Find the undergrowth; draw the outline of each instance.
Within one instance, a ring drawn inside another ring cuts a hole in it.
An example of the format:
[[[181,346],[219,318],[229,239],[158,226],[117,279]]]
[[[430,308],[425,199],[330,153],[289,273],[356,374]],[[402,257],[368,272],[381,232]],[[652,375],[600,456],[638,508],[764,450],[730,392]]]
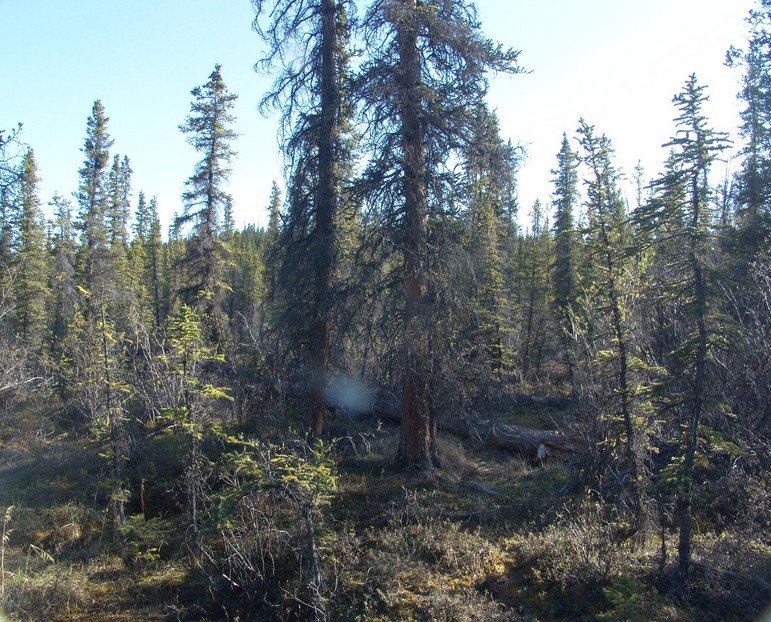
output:
[[[392,459],[397,441],[395,430],[353,421],[346,435],[326,444],[321,454],[290,435],[260,442],[231,435],[208,444],[208,503],[201,550],[190,548],[179,485],[182,453],[164,437],[151,438],[127,466],[133,481],[125,533],[128,548],[121,559],[110,536],[106,493],[93,483],[102,465],[89,441],[64,434],[27,442],[15,459],[0,466],[0,512],[10,509],[3,546],[4,578],[2,608],[9,621],[310,620],[307,604],[312,599],[334,621],[599,620],[655,621],[760,620],[771,598],[770,483],[767,476],[731,469],[705,483],[694,540],[693,573],[685,588],[672,580],[676,557],[676,531],[665,503],[643,533],[632,529],[628,510],[603,497],[576,490],[569,463],[534,465],[510,455],[440,435],[438,446],[442,467],[432,472],[411,473],[395,470]],[[311,542],[318,562],[318,584],[309,592]]]

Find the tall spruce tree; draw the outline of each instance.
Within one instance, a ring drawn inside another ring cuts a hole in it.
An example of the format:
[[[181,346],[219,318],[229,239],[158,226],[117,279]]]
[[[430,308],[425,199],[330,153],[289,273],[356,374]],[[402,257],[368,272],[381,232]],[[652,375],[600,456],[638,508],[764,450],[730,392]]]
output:
[[[231,146],[237,135],[231,127],[235,119],[232,112],[237,96],[229,92],[222,78],[221,65],[216,65],[207,82],[191,91],[193,98],[189,115],[180,129],[187,136],[187,141],[202,156],[186,184],[187,189],[182,196],[184,207],[183,214],[175,219],[175,227],[191,226],[191,234],[182,260],[187,277],[181,292],[184,300],[202,313],[205,322],[204,331],[207,342],[217,348],[225,347],[227,325],[222,308],[224,292],[223,283],[223,271],[227,250],[219,237],[225,209],[233,198],[224,190],[231,171],[229,164],[235,154]]]
[[[130,324],[137,324],[144,297],[140,292],[144,286],[140,281],[140,273],[131,263],[132,258],[129,254],[129,243],[128,224],[131,208],[131,179],[132,171],[128,157],[115,154],[107,176],[106,187],[107,201],[105,217],[109,251],[109,274],[111,279],[109,315],[122,330]]]
[[[338,214],[341,190],[341,174],[348,156],[345,137],[350,107],[346,101],[345,82],[348,77],[349,52],[348,47],[350,13],[354,5],[346,0],[254,0],[256,12],[255,29],[270,46],[262,64],[268,67],[280,60],[283,66],[272,91],[262,103],[281,109],[284,131],[283,150],[292,170],[307,172],[307,185],[289,184],[290,192],[309,194],[301,204],[296,196],[288,198],[297,208],[289,214],[299,222],[288,222],[289,233],[307,222],[306,236],[286,239],[294,246],[286,252],[301,254],[299,281],[294,288],[309,291],[310,314],[305,340],[309,362],[307,423],[310,434],[321,435],[325,408],[325,393],[330,357],[334,295],[334,278],[339,250]],[[301,62],[285,63],[287,51],[292,48],[301,50]],[[260,18],[269,6],[273,7],[269,23],[263,28]]]
[[[716,243],[709,174],[712,164],[729,145],[726,134],[711,129],[702,109],[708,98],[703,87],[692,74],[672,101],[680,112],[675,121],[678,133],[664,146],[671,148],[666,174],[654,184],[658,194],[648,214],[649,222],[658,227],[667,226],[670,237],[677,240],[665,257],[674,281],[667,284],[670,294],[678,297],[680,336],[668,361],[672,376],[676,381],[673,386],[673,404],[681,415],[681,455],[677,463],[675,503],[679,526],[678,567],[682,580],[687,577],[691,560],[693,479],[700,428],[707,412],[708,396],[715,388],[710,389],[710,351],[716,348],[725,327],[721,326],[711,304],[710,291],[716,275],[710,266]]]
[[[487,85],[485,74],[488,69],[516,73],[517,52],[503,49],[482,36],[474,6],[463,0],[419,2],[415,0],[376,0],[367,11],[365,39],[371,58],[364,64],[360,81],[362,110],[369,128],[373,156],[367,175],[382,201],[384,222],[391,227],[400,248],[403,262],[404,304],[402,343],[403,360],[400,441],[397,459],[404,465],[427,465],[436,460],[435,435],[436,423],[431,401],[432,351],[429,337],[431,322],[428,221],[429,208],[442,190],[446,191],[457,181],[444,166],[455,153],[459,155],[474,123],[473,115],[483,102]]]
[[[619,175],[613,164],[613,149],[606,135],[596,135],[595,128],[582,119],[578,130],[582,148],[581,161],[588,170],[587,187],[587,203],[588,221],[586,245],[594,269],[591,290],[599,316],[596,321],[598,356],[610,368],[612,380],[599,383],[609,385],[609,417],[611,426],[606,439],[608,446],[612,446],[614,438],[620,438],[628,471],[632,501],[639,520],[642,504],[640,425],[636,417],[635,390],[631,368],[634,353],[629,327],[629,313],[633,288],[627,277],[628,272],[625,265],[628,260],[628,227],[625,211],[625,204],[618,187]],[[594,477],[601,477],[610,454],[598,454],[600,458],[595,466]],[[621,433],[614,431],[620,427]]]
[[[549,304],[550,298],[549,267],[551,256],[551,239],[549,233],[548,221],[540,201],[536,199],[531,212],[531,231],[525,237],[524,252],[525,270],[522,276],[526,294],[523,309],[523,314],[520,359],[522,378],[526,381],[536,379],[540,371],[548,335]]]
[[[757,7],[751,10],[747,20],[749,27],[749,39],[746,49],[730,48],[727,57],[727,64],[744,68],[744,73],[739,98],[744,106],[741,115],[742,122],[740,132],[745,142],[742,151],[742,166],[737,175],[736,201],[737,205],[736,224],[735,257],[738,262],[737,270],[738,274],[747,274],[748,267],[756,254],[766,246],[771,235],[771,144],[771,0],[758,0]]]
[[[45,243],[45,234],[40,200],[38,194],[39,177],[33,151],[28,149],[23,159],[19,198],[18,248],[15,259],[15,313],[19,335],[25,344],[37,348],[41,345],[45,333],[44,324],[48,290],[46,279],[48,270]]]
[[[157,197],[153,196],[148,203],[143,191],[140,191],[135,212],[134,225],[135,236],[131,243],[135,254],[141,256],[142,264],[140,268],[143,281],[146,285],[151,299],[153,325],[156,330],[160,328],[166,315],[164,310],[165,306],[163,274],[163,247],[160,221],[158,213]]]
[[[474,129],[475,134],[465,158],[466,162],[469,231],[467,252],[471,255],[475,275],[472,291],[481,349],[485,354],[486,362],[499,377],[510,357],[505,338],[507,327],[505,295],[504,248],[510,241],[511,212],[515,209],[513,194],[514,181],[518,159],[513,147],[501,139],[497,116],[481,105],[476,114],[477,123]]]
[[[573,366],[574,362],[569,343],[569,336],[576,307],[577,291],[578,286],[576,273],[577,267],[578,237],[573,218],[579,202],[578,173],[578,157],[571,147],[566,132],[557,156],[557,167],[552,170],[554,188],[552,202],[555,212],[553,229],[554,235],[554,264],[552,275],[554,302],[563,354],[567,366],[570,383],[574,383]]]
[[[49,351],[53,361],[59,362],[63,354],[64,341],[75,311],[77,302],[75,265],[76,261],[76,243],[73,222],[73,210],[71,202],[57,193],[51,200],[50,205],[53,209],[53,217],[50,240],[50,249],[53,264],[50,281],[50,294],[51,308],[49,320],[50,344]],[[60,382],[60,391],[64,388]]]
[[[168,315],[169,303],[168,296],[164,294],[164,281],[167,277],[167,273],[163,267],[163,252],[164,248],[161,230],[161,223],[159,218],[157,197],[153,195],[148,206],[148,221],[149,225],[145,242],[147,262],[147,270],[151,285],[154,325],[156,330],[160,328]]]
[[[16,199],[19,191],[22,172],[22,166],[21,162],[24,155],[23,146],[19,137],[22,128],[20,124],[10,132],[0,131],[0,287],[7,287],[7,273],[11,262],[12,250],[16,228]]]
[[[729,292],[722,306],[741,329],[743,345],[722,354],[720,364],[726,382],[725,391],[736,418],[730,428],[733,438],[748,438],[758,433],[765,434],[771,418],[769,414],[771,388],[767,336],[771,335],[771,323],[767,312],[769,299],[767,280],[769,261],[768,249],[771,245],[771,1],[758,0],[746,19],[749,28],[748,40],[743,49],[730,48],[727,63],[744,71],[738,100],[742,103],[740,135],[743,140],[740,152],[741,166],[734,178],[725,182],[720,195],[721,205],[735,210],[721,231],[723,269],[727,278],[724,291]]]
[[[268,207],[269,221],[266,233],[265,248],[263,254],[263,263],[261,279],[264,284],[264,296],[260,305],[258,333],[262,336],[265,332],[269,313],[273,311],[276,306],[277,282],[280,269],[281,254],[280,243],[280,228],[282,197],[281,191],[277,183],[273,180],[270,194]]]
[[[109,229],[109,236],[110,246],[114,256],[121,257],[126,251],[128,247],[128,222],[130,215],[131,176],[133,172],[128,157],[115,154],[113,158],[113,162],[107,178],[106,190],[108,195],[107,202],[106,222]]]
[[[76,195],[80,209],[78,226],[80,233],[79,268],[81,279],[85,287],[92,295],[91,300],[98,306],[100,296],[108,278],[109,258],[108,244],[109,240],[107,213],[108,200],[107,191],[107,169],[109,162],[109,150],[113,144],[107,130],[109,118],[105,116],[105,110],[101,101],[97,100],[93,105],[91,114],[88,119],[86,137],[82,151],[85,157],[80,173],[79,189]]]

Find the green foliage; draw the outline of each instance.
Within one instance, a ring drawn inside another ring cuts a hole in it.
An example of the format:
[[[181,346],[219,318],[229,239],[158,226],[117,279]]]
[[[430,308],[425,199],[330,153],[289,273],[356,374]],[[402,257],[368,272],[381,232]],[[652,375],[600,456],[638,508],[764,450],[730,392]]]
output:
[[[265,445],[259,441],[226,436],[222,439],[241,449],[223,454],[222,458],[223,476],[228,485],[218,496],[221,509],[225,511],[223,517],[227,515],[227,508],[233,508],[244,496],[264,490],[278,490],[300,508],[309,505],[317,509],[329,505],[337,489],[337,480],[335,462],[330,446],[319,440],[311,447],[305,447],[304,453],[292,452],[279,446]]]
[[[655,596],[652,590],[634,578],[627,575],[623,575],[613,580],[611,587],[602,588],[605,595],[613,607],[597,614],[596,619],[601,621],[614,622],[648,622],[653,614],[651,602],[655,602]]]
[[[18,234],[19,238],[15,261],[15,276],[14,291],[16,303],[15,314],[22,343],[40,348],[45,334],[45,311],[48,293],[48,287],[45,279],[48,271],[48,264],[45,251],[45,237],[42,211],[37,187],[39,180],[33,151],[29,149],[23,159],[20,185]]]
[[[233,199],[225,190],[225,184],[230,174],[229,164],[235,154],[231,144],[238,134],[230,127],[234,120],[232,112],[237,96],[229,92],[222,78],[221,65],[216,65],[205,84],[192,90],[193,101],[190,112],[180,130],[188,136],[188,141],[201,156],[192,176],[186,182],[187,189],[182,196],[185,207],[183,214],[175,219],[175,228],[191,225],[192,231],[181,262],[186,277],[180,292],[184,301],[204,312],[205,341],[221,351],[226,344],[227,327],[222,308],[224,292],[223,272],[230,253],[220,234],[220,220]]]
[[[336,478],[334,472],[334,460],[329,449],[322,441],[318,441],[311,449],[311,453],[308,459],[293,454],[279,453],[273,455],[270,462],[273,477],[295,496],[308,498],[314,506],[328,505],[336,489]]]
[[[184,304],[168,319],[167,334],[169,346],[168,350],[158,355],[158,360],[163,367],[164,373],[181,381],[181,386],[173,388],[169,396],[171,403],[159,404],[162,420],[176,423],[200,441],[205,431],[204,405],[217,400],[234,401],[227,387],[218,387],[202,381],[201,365],[208,362],[222,362],[224,357],[205,344],[201,328],[201,319],[192,307]]]
[[[126,537],[127,547],[125,560],[132,568],[141,568],[157,564],[161,561],[163,549],[169,544],[173,524],[166,519],[158,517],[147,520],[143,514],[128,516],[126,522],[121,528]]]
[[[106,178],[109,161],[109,149],[114,145],[107,130],[109,119],[105,114],[105,110],[101,100],[96,100],[87,122],[87,130],[83,150],[85,157],[80,173],[80,182],[77,194],[77,200],[80,207],[78,226],[81,237],[78,266],[82,284],[97,297],[101,297],[108,286],[110,266],[108,247],[107,198]]]
[[[562,314],[566,314],[575,302],[578,284],[576,271],[577,263],[578,239],[574,224],[574,213],[578,205],[578,156],[572,149],[568,140],[567,134],[563,134],[563,141],[557,157],[557,168],[551,171],[554,176],[553,206],[555,207],[554,228],[555,247],[554,268],[552,275],[555,298],[555,304]]]
[[[726,455],[733,458],[738,457],[747,457],[748,453],[733,442],[726,440],[718,430],[702,424],[698,429],[696,450],[693,465],[689,465],[686,456],[681,453],[672,456],[667,464],[661,471],[658,479],[653,488],[656,492],[675,498],[679,495],[689,494],[694,465],[709,471],[715,470],[709,460],[709,455]],[[681,437],[676,441],[681,448],[686,444],[689,431],[686,425],[681,424]]]
[[[183,304],[176,313],[169,318],[167,329],[170,347],[170,353],[166,355],[161,355],[161,360],[169,364],[173,373],[180,374],[191,382],[198,382],[193,376],[203,362],[224,362],[224,355],[215,352],[212,348],[205,344],[201,326],[202,320],[200,315],[190,306]]]

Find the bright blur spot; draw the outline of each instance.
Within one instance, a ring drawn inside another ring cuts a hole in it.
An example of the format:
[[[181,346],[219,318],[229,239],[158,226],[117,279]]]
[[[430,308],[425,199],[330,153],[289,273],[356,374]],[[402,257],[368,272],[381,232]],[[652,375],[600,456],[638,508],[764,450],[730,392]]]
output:
[[[374,402],[374,396],[371,387],[362,381],[353,377],[340,374],[330,378],[327,385],[326,398],[329,405],[339,408],[345,411],[349,414],[363,414],[371,410]]]

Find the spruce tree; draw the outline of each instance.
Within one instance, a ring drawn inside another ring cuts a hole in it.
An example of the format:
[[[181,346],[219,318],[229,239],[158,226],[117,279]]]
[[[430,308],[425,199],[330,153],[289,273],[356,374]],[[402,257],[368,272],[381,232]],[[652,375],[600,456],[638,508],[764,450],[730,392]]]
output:
[[[135,236],[132,242],[135,254],[141,255],[142,261],[140,268],[142,279],[150,295],[151,315],[155,330],[159,330],[166,315],[166,301],[164,295],[163,244],[157,202],[157,197],[153,196],[148,203],[146,199],[144,192],[140,191],[135,213],[134,226]]]
[[[349,155],[345,136],[350,106],[345,100],[345,82],[348,78],[349,1],[345,0],[278,0],[271,2],[254,0],[256,12],[255,28],[270,47],[261,64],[269,66],[284,59],[287,51],[301,42],[303,71],[298,71],[296,63],[284,64],[273,91],[267,95],[262,105],[281,108],[284,134],[283,150],[297,181],[299,171],[306,175],[307,184],[289,184],[289,192],[302,192],[304,197],[288,196],[297,209],[291,212],[286,233],[291,234],[305,229],[305,235],[286,238],[285,258],[299,269],[293,270],[292,289],[307,299],[309,315],[300,343],[305,344],[309,361],[308,385],[307,425],[311,435],[321,435],[325,408],[325,394],[330,358],[335,273],[339,254],[338,212],[341,201],[341,175]],[[271,19],[266,27],[261,26],[260,16],[272,5]]]
[[[177,229],[188,225],[192,231],[182,259],[186,280],[181,292],[183,299],[200,311],[205,319],[205,334],[207,342],[218,348],[225,347],[227,327],[222,308],[224,294],[223,283],[223,272],[227,251],[220,238],[223,214],[232,199],[225,189],[231,171],[229,165],[235,153],[230,145],[238,135],[231,127],[235,119],[232,112],[237,96],[229,92],[222,78],[221,65],[216,65],[207,82],[191,91],[193,98],[189,115],[180,129],[187,136],[187,140],[201,156],[192,176],[186,182],[187,190],[183,193],[184,213],[174,220]]]
[[[475,276],[472,286],[473,303],[478,322],[478,336],[488,365],[499,377],[510,357],[505,339],[508,327],[508,319],[506,315],[504,260],[504,248],[510,241],[510,215],[512,207],[512,187],[518,161],[513,149],[501,139],[498,121],[495,114],[481,106],[478,110],[474,137],[470,143],[466,159],[469,229],[467,251],[470,255]]]
[[[101,485],[107,488],[113,540],[122,557],[126,556],[126,535],[122,528],[125,524],[125,503],[128,497],[127,484],[124,477],[124,465],[128,457],[129,440],[126,427],[127,413],[127,404],[131,391],[125,380],[122,362],[126,345],[125,336],[117,330],[107,314],[107,300],[103,295],[92,301],[90,293],[80,287],[80,303],[76,308],[65,341],[61,363],[63,374],[67,379],[65,396],[71,398],[70,405],[80,410],[88,425],[88,430],[94,440],[104,445],[107,450],[100,456],[107,461],[109,475],[102,475]]]
[[[29,149],[23,158],[19,199],[18,247],[14,263],[16,274],[14,291],[16,304],[15,313],[19,335],[23,343],[38,348],[42,343],[45,334],[44,325],[48,289],[46,279],[48,270],[45,243],[45,234],[40,200],[38,194],[38,179],[37,167],[32,149]]]
[[[50,243],[52,259],[52,271],[50,279],[50,309],[49,319],[50,345],[49,349],[52,360],[58,363],[62,357],[65,338],[74,314],[77,301],[75,266],[76,262],[76,243],[72,215],[73,209],[70,201],[56,193],[50,203],[54,213]],[[59,388],[63,398],[64,387],[60,382]]]
[[[152,364],[151,382],[159,386],[153,393],[160,399],[159,403],[151,405],[160,410],[162,419],[183,438],[186,445],[186,452],[182,485],[186,497],[190,536],[195,555],[200,551],[201,539],[201,528],[207,496],[206,481],[209,462],[203,448],[203,441],[212,429],[210,404],[215,400],[231,400],[226,389],[203,382],[202,364],[206,362],[223,362],[223,355],[215,353],[212,348],[206,345],[202,329],[202,319],[189,305],[183,304],[168,319],[165,328],[167,338],[162,352]]]
[[[642,509],[641,454],[642,450],[641,425],[631,364],[635,358],[629,325],[635,284],[629,280],[627,271],[629,235],[624,202],[618,187],[619,175],[613,164],[613,149],[606,135],[596,135],[595,128],[581,119],[578,132],[582,148],[581,161],[589,172],[586,180],[588,225],[586,232],[586,245],[593,268],[591,290],[596,316],[594,323],[596,355],[611,370],[610,378],[603,378],[599,385],[611,395],[603,400],[609,407],[609,437],[604,439],[606,446],[612,448],[612,438],[621,438],[627,468],[629,472],[630,492],[639,524]],[[611,455],[598,452],[594,476],[601,477]]]
[[[106,219],[109,230],[109,237],[110,245],[113,255],[118,258],[124,254],[128,247],[128,222],[130,215],[131,175],[132,171],[128,157],[115,154],[113,158],[113,164],[108,174],[106,191],[108,196]]]
[[[548,321],[550,296],[549,269],[551,254],[551,242],[547,218],[539,200],[535,200],[531,214],[531,231],[525,238],[525,272],[523,276],[526,289],[526,299],[524,306],[520,359],[522,379],[528,381],[537,378],[540,372],[548,337]]]
[[[140,282],[141,274],[131,262],[132,258],[129,254],[128,222],[131,209],[131,179],[132,171],[128,157],[115,154],[106,182],[107,202],[105,221],[108,232],[109,260],[109,274],[112,280],[110,296],[109,314],[119,327],[126,330],[130,324],[136,326],[139,321],[144,295],[139,293],[144,289],[144,284]]]
[[[19,137],[22,127],[20,123],[15,129],[9,132],[0,131],[0,287],[7,287],[7,274],[10,265],[17,223],[16,210],[22,172],[22,159],[25,153]]]
[[[672,402],[681,416],[681,455],[677,461],[675,502],[677,519],[679,524],[678,569],[682,579],[687,578],[691,560],[693,479],[700,428],[707,412],[708,395],[716,390],[709,385],[717,380],[709,368],[710,351],[716,349],[727,328],[720,324],[711,303],[711,290],[716,275],[710,266],[716,243],[709,174],[712,164],[729,145],[726,134],[711,129],[702,109],[708,98],[703,87],[692,74],[672,101],[680,112],[676,120],[677,134],[666,146],[672,149],[666,174],[654,184],[658,194],[648,213],[650,226],[667,227],[670,239],[676,240],[665,257],[673,281],[666,284],[670,295],[678,296],[679,323],[678,340],[668,361],[671,374],[676,381],[672,386]]]
[[[745,50],[730,48],[727,57],[727,64],[744,68],[744,73],[739,98],[744,105],[741,115],[740,133],[745,142],[742,151],[742,166],[737,175],[735,195],[737,205],[736,222],[737,229],[736,238],[733,242],[738,274],[746,274],[749,265],[756,254],[766,246],[771,235],[771,104],[771,1],[759,0],[757,8],[751,10],[747,20],[749,27],[749,40]]]
[[[264,295],[260,305],[258,325],[258,334],[262,336],[267,328],[267,324],[273,322],[267,318],[276,311],[277,291],[277,282],[280,269],[282,250],[280,244],[280,219],[282,200],[282,193],[277,183],[273,180],[268,205],[269,221],[266,233],[265,246],[263,253],[263,264],[261,278],[264,288]]]
[[[147,262],[147,271],[151,286],[153,309],[154,326],[157,331],[168,316],[169,310],[169,300],[168,295],[164,295],[164,284],[168,276],[168,270],[164,270],[163,263],[163,256],[164,246],[162,238],[160,219],[158,213],[157,197],[153,195],[148,206],[148,229],[145,243]]]
[[[571,385],[574,383],[573,365],[574,361],[570,346],[570,334],[578,296],[577,269],[577,257],[579,238],[573,221],[579,198],[578,179],[578,157],[571,147],[566,133],[563,138],[560,150],[557,155],[557,167],[552,170],[554,188],[552,202],[555,212],[553,229],[554,241],[554,265],[552,273],[554,307],[557,319],[562,347]]]
[[[237,312],[244,323],[244,327],[249,333],[253,332],[257,325],[261,303],[265,295],[265,288],[262,278],[264,273],[263,264],[263,255],[265,243],[265,234],[264,230],[256,228],[253,224],[236,233],[234,241],[234,251],[236,258],[237,277],[234,290]]]
[[[107,167],[109,163],[109,150],[113,143],[107,131],[108,119],[101,101],[97,100],[87,121],[87,131],[83,151],[85,158],[80,172],[80,182],[76,197],[80,208],[78,226],[80,234],[79,269],[82,281],[86,289],[93,294],[92,300],[97,303],[108,278],[109,258],[108,244],[109,238],[107,215],[108,198],[107,193]]]
[[[374,195],[384,198],[384,222],[391,227],[400,248],[403,264],[404,307],[402,337],[402,389],[399,461],[406,465],[427,465],[436,460],[435,436],[436,424],[430,389],[433,361],[429,336],[432,316],[429,294],[431,284],[428,227],[429,207],[441,205],[438,193],[449,192],[458,180],[444,165],[460,152],[474,124],[474,114],[483,103],[487,85],[485,73],[488,69],[515,73],[517,53],[495,45],[481,34],[474,6],[463,0],[451,0],[446,2],[400,0],[374,2],[367,11],[365,37],[371,57],[363,66],[360,82],[362,111],[372,131],[370,140],[373,157],[367,172],[368,184],[374,187]]]

